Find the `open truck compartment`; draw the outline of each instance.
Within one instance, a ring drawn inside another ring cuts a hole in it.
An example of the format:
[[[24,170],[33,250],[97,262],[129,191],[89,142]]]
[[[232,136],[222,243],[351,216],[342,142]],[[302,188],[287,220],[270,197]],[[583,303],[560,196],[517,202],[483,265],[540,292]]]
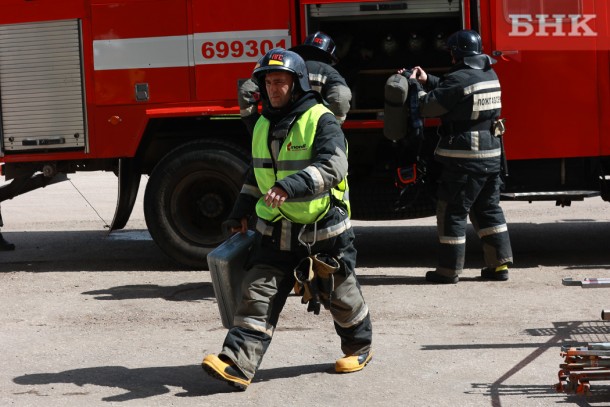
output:
[[[449,70],[452,64],[450,55],[446,48],[446,40],[449,35],[463,27],[461,2],[444,0],[411,0],[386,2],[344,2],[332,4],[304,4],[301,12],[307,34],[322,30],[332,37],[336,45],[336,54],[340,61],[334,66],[344,77],[352,92],[352,101],[344,131],[349,142],[350,178],[350,198],[353,218],[365,220],[400,219],[434,215],[434,183],[426,184],[420,183],[405,193],[411,204],[401,208],[397,207],[401,191],[395,184],[398,168],[413,168],[419,154],[432,156],[435,143],[434,135],[419,147],[404,139],[395,142],[383,137],[384,93],[386,80],[401,68],[412,68],[420,65],[426,72],[440,76]]]
[[[448,70],[451,64],[451,58],[445,47],[446,37],[462,27],[462,14],[460,2],[448,0],[411,0],[379,3],[360,2],[356,3],[319,4],[304,4],[304,14],[307,32],[323,31],[332,37],[336,44],[336,52],[339,62],[335,67],[345,78],[353,93],[352,106],[348,119],[369,119],[382,118],[384,101],[383,93],[386,80],[399,69],[421,66],[429,73],[440,75]]]

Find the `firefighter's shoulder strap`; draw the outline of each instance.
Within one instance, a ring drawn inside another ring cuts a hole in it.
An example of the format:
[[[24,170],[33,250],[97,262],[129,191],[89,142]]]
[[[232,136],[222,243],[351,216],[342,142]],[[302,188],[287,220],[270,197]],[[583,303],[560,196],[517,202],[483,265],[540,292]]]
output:
[[[419,108],[419,95],[420,85],[415,81],[413,80],[409,82],[409,88],[407,100],[408,105],[409,109],[409,118],[408,123],[410,132],[412,136],[418,139],[423,139],[423,130],[424,126],[420,115]]]

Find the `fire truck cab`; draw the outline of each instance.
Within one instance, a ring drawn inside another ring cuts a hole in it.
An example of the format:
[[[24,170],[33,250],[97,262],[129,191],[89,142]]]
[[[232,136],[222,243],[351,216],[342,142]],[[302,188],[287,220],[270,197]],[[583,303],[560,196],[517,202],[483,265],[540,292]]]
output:
[[[324,31],[335,40],[339,62],[336,67],[353,91],[352,107],[343,126],[350,148],[350,188],[353,218],[366,220],[410,218],[434,214],[434,150],[437,120],[426,120],[426,140],[419,144],[408,138],[396,141],[384,137],[384,83],[398,68],[420,66],[439,77],[451,68],[451,59],[443,44],[449,34],[464,27],[481,32],[485,52],[497,59],[496,69],[503,87],[503,116],[508,120],[505,141],[508,169],[504,199],[554,200],[563,205],[600,193],[608,201],[607,183],[610,164],[610,115],[610,67],[603,23],[608,16],[607,5],[583,0],[396,0],[390,1],[266,0],[220,1],[210,0],[4,0],[0,5],[0,164],[7,183],[0,187],[0,202],[56,181],[75,171],[114,171],[118,180],[117,209],[110,229],[123,229],[132,211],[142,175],[149,176],[143,200],[147,227],[158,246],[169,256],[190,267],[204,267],[206,255],[224,239],[221,225],[233,207],[249,162],[250,138],[240,118],[236,99],[238,84],[249,77],[257,60],[273,47],[291,48],[312,32]],[[582,33],[587,45],[563,39],[561,49],[530,48],[529,36],[560,33]],[[406,193],[397,188],[397,169],[413,167],[419,179]],[[565,16],[548,22],[545,16],[561,14]],[[571,15],[579,15],[587,21],[576,21]],[[511,31],[521,40],[512,43]],[[403,205],[395,206],[402,193]]]

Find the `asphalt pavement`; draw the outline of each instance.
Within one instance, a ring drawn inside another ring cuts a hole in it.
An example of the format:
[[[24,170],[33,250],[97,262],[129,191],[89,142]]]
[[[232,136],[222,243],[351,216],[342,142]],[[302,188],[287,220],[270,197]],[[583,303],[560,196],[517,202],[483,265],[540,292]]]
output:
[[[590,397],[556,392],[562,345],[610,341],[610,326],[599,317],[604,308],[610,309],[610,288],[586,289],[562,285],[562,278],[607,277],[610,269],[610,205],[596,197],[562,209],[551,202],[504,202],[516,263],[507,282],[481,281],[482,253],[473,230],[468,231],[466,269],[458,285],[427,284],[423,277],[436,263],[436,234],[434,218],[386,222],[354,222],[359,253],[357,271],[374,325],[374,359],[362,372],[340,375],[333,372],[334,359],[342,356],[329,313],[309,314],[297,297],[290,297],[258,374],[246,392],[233,392],[232,388],[205,375],[199,364],[205,354],[219,351],[226,332],[222,326],[208,271],[185,269],[160,252],[147,233],[141,205],[143,189],[126,229],[108,234],[116,200],[116,179],[112,173],[70,175],[70,180],[3,202],[4,236],[18,247],[14,252],[0,252],[0,295],[3,303],[0,318],[0,406],[312,406],[595,406],[610,405],[610,382],[593,382]]]

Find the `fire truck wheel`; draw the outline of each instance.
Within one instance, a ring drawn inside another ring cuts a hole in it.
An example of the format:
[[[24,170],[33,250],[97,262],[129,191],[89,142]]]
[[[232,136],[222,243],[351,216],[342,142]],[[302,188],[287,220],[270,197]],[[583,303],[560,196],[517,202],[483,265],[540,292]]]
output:
[[[194,142],[179,147],[163,158],[155,167],[151,174],[145,191],[144,202],[144,215],[150,234],[158,246],[169,256],[184,265],[196,268],[207,268],[206,255],[224,239],[221,224],[227,218],[240,191],[247,168],[246,155],[240,149],[203,142]]]

